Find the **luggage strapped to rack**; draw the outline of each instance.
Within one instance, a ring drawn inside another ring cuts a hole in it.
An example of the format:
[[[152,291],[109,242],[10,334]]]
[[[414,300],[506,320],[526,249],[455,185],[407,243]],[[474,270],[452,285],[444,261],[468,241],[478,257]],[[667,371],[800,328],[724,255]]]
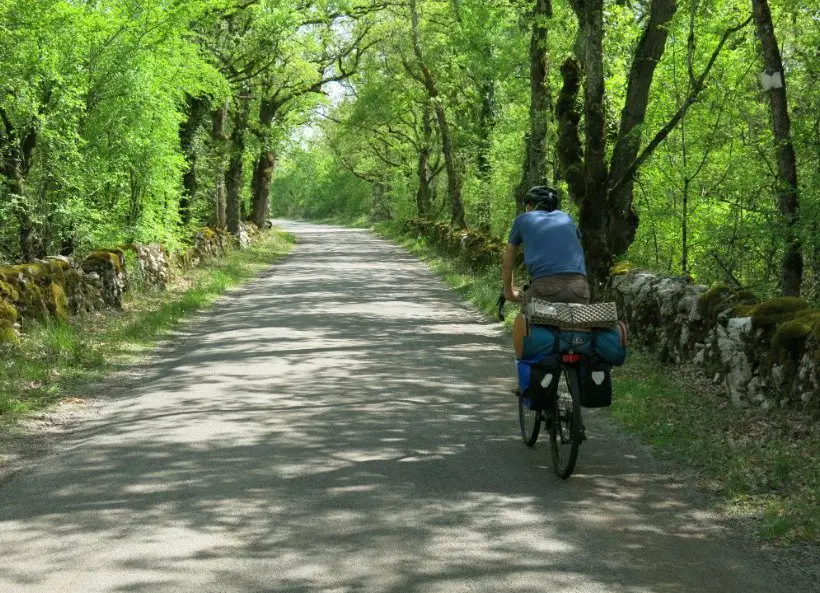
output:
[[[610,406],[612,400],[611,367],[622,365],[627,355],[623,337],[618,327],[617,312],[614,302],[591,306],[562,303],[550,303],[533,298],[526,307],[527,331],[524,341],[524,355],[517,361],[519,381],[522,396],[530,400],[533,409],[541,409],[557,391],[559,376],[561,354],[570,353],[583,355],[579,363],[581,406],[592,408]]]

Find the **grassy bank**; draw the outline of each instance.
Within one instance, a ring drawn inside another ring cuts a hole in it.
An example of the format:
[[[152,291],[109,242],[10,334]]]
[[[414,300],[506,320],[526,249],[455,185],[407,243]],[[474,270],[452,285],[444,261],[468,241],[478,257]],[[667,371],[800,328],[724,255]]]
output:
[[[164,291],[134,291],[126,293],[122,311],[108,311],[73,318],[67,323],[53,322],[37,326],[23,334],[20,346],[8,352],[0,366],[0,420],[8,420],[53,404],[72,391],[79,383],[100,377],[152,348],[160,337],[172,329],[188,314],[208,306],[224,291],[253,277],[290,251],[294,238],[286,233],[272,232],[264,235],[250,249],[232,251],[223,258],[176,276]]]
[[[700,486],[717,496],[728,513],[753,517],[763,538],[784,543],[797,540],[817,541],[820,518],[818,507],[819,470],[817,458],[820,440],[810,418],[797,412],[780,410],[740,409],[731,406],[726,395],[688,366],[660,365],[652,355],[632,350],[626,365],[613,372],[615,396],[610,415],[623,427],[651,445],[658,456],[684,465],[692,470]],[[397,225],[381,224],[375,229],[379,234],[400,244],[422,259],[463,297],[488,315],[496,316],[495,304],[501,287],[500,265],[477,272],[458,261],[443,255],[423,239],[408,236]],[[515,308],[508,305],[507,325],[511,324]]]

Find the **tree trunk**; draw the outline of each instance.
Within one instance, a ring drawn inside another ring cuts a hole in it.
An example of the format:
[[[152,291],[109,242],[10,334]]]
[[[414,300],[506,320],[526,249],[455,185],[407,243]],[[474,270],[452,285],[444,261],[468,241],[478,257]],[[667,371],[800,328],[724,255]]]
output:
[[[598,293],[607,280],[615,257],[624,253],[633,240],[639,220],[632,207],[632,176],[641,140],[641,129],[645,118],[654,70],[664,51],[668,34],[667,27],[676,10],[675,0],[652,0],[649,19],[635,50],[627,88],[627,96],[609,172],[606,156],[603,55],[603,0],[571,0],[571,5],[578,19],[579,27],[576,50],[578,62],[569,58],[561,67],[563,83],[556,111],[559,121],[558,158],[561,171],[568,184],[571,197],[580,207],[579,223],[586,253],[592,293]],[[582,72],[585,77],[583,103],[585,143],[582,148],[578,126],[577,98]]]
[[[773,78],[772,88],[768,89],[776,148],[778,171],[778,207],[785,223],[784,257],[781,265],[780,288],[782,295],[799,296],[802,281],[803,269],[802,247],[797,230],[799,219],[799,200],[795,153],[790,134],[790,121],[787,102],[785,75],[767,0],[751,0],[757,32],[761,43],[763,60],[766,74]]]
[[[461,195],[461,181],[453,150],[451,133],[444,109],[440,102],[435,102],[435,110],[439,128],[442,139],[442,149],[445,160],[445,166],[447,173],[447,179],[448,193],[451,209],[451,224],[458,228],[466,228],[465,212]]]
[[[495,81],[489,78],[482,82],[481,89],[482,102],[479,118],[479,137],[476,158],[477,175],[479,182],[478,226],[485,232],[489,232],[491,228],[491,200],[490,189],[492,170],[490,158],[492,132],[495,126]]]
[[[682,275],[687,277],[690,275],[689,266],[688,222],[689,218],[689,191],[691,180],[686,176],[684,180],[682,203],[682,225],[681,229],[682,249],[681,261]]]
[[[46,256],[43,242],[38,239],[37,226],[32,216],[30,201],[27,197],[26,182],[32,163],[32,158],[38,139],[38,133],[33,125],[21,135],[11,123],[5,111],[0,108],[0,115],[4,128],[3,132],[0,136],[0,172],[5,178],[4,182],[8,192],[16,202],[14,210],[18,220],[18,237],[20,254],[23,261],[30,261]]]
[[[536,0],[532,16],[532,31],[530,47],[530,81],[531,91],[529,115],[530,127],[525,139],[526,145],[526,159],[520,184],[516,190],[516,201],[519,211],[523,210],[523,199],[527,191],[532,187],[546,183],[547,175],[548,153],[547,139],[549,119],[552,111],[552,98],[549,85],[548,29],[545,21],[552,16],[552,7],[551,0]]]
[[[32,218],[29,205],[25,199],[25,179],[19,172],[7,180],[6,186],[10,194],[18,196],[18,201],[15,210],[18,221],[18,236],[20,253],[22,261],[29,262],[42,257],[46,255],[41,241],[39,241],[36,226]]]
[[[227,224],[226,205],[225,164],[225,146],[228,139],[226,131],[229,104],[227,102],[212,113],[212,141],[216,173],[214,199],[213,225],[217,228],[225,228]]]
[[[252,186],[251,207],[251,220],[258,226],[262,228],[269,214],[270,200],[270,189],[276,162],[276,156],[270,141],[270,130],[281,105],[270,99],[261,101],[259,117],[260,129],[260,140],[262,144],[262,148],[254,166],[254,173]]]
[[[228,169],[225,175],[226,191],[226,222],[227,230],[233,234],[238,234],[242,209],[242,191],[244,183],[244,175],[243,166],[245,147],[245,138],[248,122],[248,100],[239,98],[232,113],[233,129],[231,135],[230,157]]]
[[[251,219],[254,224],[260,228],[264,228],[265,221],[268,219],[270,206],[270,189],[276,162],[276,157],[274,152],[270,150],[263,150],[255,163],[252,187],[252,208]]]
[[[584,159],[586,184],[584,197],[580,210],[579,221],[586,253],[590,286],[593,294],[598,294],[608,279],[613,259],[607,240],[606,226],[606,207],[608,188],[605,125],[603,56],[603,0],[585,0],[582,5],[581,18],[583,63],[586,80],[584,87],[585,143]]]
[[[676,0],[652,0],[649,19],[635,50],[627,85],[627,93],[619,127],[618,136],[611,160],[609,188],[613,187],[627,175],[627,170],[637,157],[641,142],[641,134],[649,100],[649,94],[656,67],[664,54],[668,35],[668,25],[677,10]],[[615,256],[622,255],[633,242],[639,221],[638,217],[633,208],[633,183],[631,177],[615,191],[611,192],[608,200],[609,204],[608,241]]]
[[[558,121],[558,137],[557,148],[559,171],[567,183],[570,196],[574,203],[580,207],[583,202],[586,191],[585,167],[583,159],[583,151],[579,134],[579,128],[580,116],[577,105],[581,74],[578,62],[569,57],[560,68],[563,82],[556,106],[556,113]]]
[[[440,133],[448,180],[448,193],[451,209],[451,224],[458,228],[466,228],[466,220],[463,202],[461,196],[461,180],[454,153],[451,133],[443,105],[439,98],[439,94],[435,80],[423,57],[419,41],[419,20],[416,0],[410,0],[409,5],[411,12],[412,36],[413,49],[422,75],[422,81],[433,104],[437,122]]]
[[[422,113],[423,136],[418,161],[417,172],[419,185],[416,196],[416,201],[418,216],[424,218],[430,215],[431,207],[431,203],[430,184],[431,180],[430,171],[430,161],[432,137],[432,123],[429,103],[425,104]]]
[[[195,147],[195,140],[196,132],[205,116],[208,105],[207,99],[203,97],[196,97],[188,95],[186,106],[188,117],[180,126],[179,134],[181,151],[185,158],[187,167],[183,174],[183,191],[180,198],[179,209],[181,222],[186,225],[191,221],[191,207],[195,200],[198,186],[196,174],[197,155]]]

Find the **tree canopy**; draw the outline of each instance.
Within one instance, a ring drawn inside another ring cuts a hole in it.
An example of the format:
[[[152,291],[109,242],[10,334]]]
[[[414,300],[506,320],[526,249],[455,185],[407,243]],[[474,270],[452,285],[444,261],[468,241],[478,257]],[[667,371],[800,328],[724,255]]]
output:
[[[24,260],[132,241],[160,241],[172,247],[202,224],[236,230],[243,219],[262,224],[269,215],[393,219],[429,218],[504,238],[529,186],[547,182],[559,185],[582,231],[593,279],[601,284],[615,262],[625,259],[648,268],[770,294],[781,293],[819,299],[820,257],[820,97],[818,93],[820,8],[792,0],[770,7],[766,0],[408,0],[400,2],[372,0],[150,0],[40,1],[0,0],[0,260]]]

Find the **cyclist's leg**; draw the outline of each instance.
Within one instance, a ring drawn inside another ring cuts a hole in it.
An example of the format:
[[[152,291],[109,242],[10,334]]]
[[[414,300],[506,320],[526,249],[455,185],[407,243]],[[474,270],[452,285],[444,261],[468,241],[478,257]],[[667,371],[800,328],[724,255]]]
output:
[[[523,358],[524,340],[527,334],[526,319],[522,313],[519,313],[516,318],[513,324],[513,342],[516,358]]]

